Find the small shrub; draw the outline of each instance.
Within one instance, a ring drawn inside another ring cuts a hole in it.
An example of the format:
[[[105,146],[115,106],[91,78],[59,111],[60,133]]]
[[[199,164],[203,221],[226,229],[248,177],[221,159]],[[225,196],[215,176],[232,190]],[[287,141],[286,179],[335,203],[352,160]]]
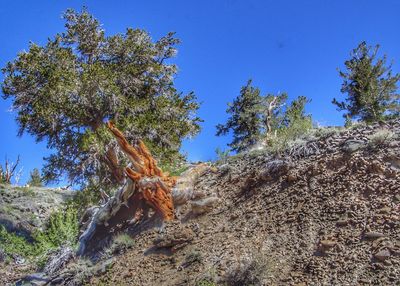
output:
[[[230,270],[227,275],[225,280],[228,286],[259,286],[263,285],[263,281],[266,277],[268,272],[268,264],[267,257],[261,254],[255,254],[248,259],[240,261],[238,265]]]
[[[294,141],[303,137],[307,135],[312,127],[312,123],[311,118],[305,118],[303,119],[298,119],[289,126],[283,128],[278,131],[276,136],[269,139],[267,150],[268,151],[275,155],[283,153],[290,148],[290,144]]]
[[[35,233],[35,239],[42,248],[46,249],[53,249],[63,245],[68,244],[74,246],[76,244],[79,231],[79,224],[77,216],[77,209],[73,205],[69,205],[65,210],[61,210],[54,213],[50,216],[49,220],[46,230]]]
[[[384,146],[395,138],[395,133],[389,130],[385,129],[381,129],[376,132],[368,137],[369,141],[369,143],[368,143],[371,148],[374,148]]]
[[[27,258],[32,257],[38,255],[37,250],[33,244],[29,242],[25,237],[19,236],[12,232],[8,232],[4,226],[0,225],[0,247],[4,252],[6,256],[10,256],[14,254],[17,254],[23,257]]]
[[[217,157],[216,161],[219,163],[223,164],[227,163],[227,161],[230,155],[229,154],[229,150],[223,150],[218,147],[215,150]]]
[[[199,251],[195,250],[192,251],[186,255],[184,264],[189,265],[195,263],[200,263],[203,259],[202,255]]]
[[[118,253],[130,248],[134,245],[134,241],[131,236],[130,236],[127,234],[120,234],[116,236],[115,237],[109,249],[109,251],[111,254]]]
[[[40,169],[34,168],[33,171],[30,172],[30,178],[27,184],[29,184],[29,186],[37,187],[41,187],[43,186],[43,182],[42,177],[39,170]]]
[[[310,134],[311,132],[315,137],[320,138],[327,138],[338,134],[341,132],[341,128],[335,127],[321,127],[317,128],[310,130]]]
[[[163,172],[167,173],[171,176],[179,176],[188,169],[188,165],[178,161],[178,163],[166,164],[160,164],[160,167]]]

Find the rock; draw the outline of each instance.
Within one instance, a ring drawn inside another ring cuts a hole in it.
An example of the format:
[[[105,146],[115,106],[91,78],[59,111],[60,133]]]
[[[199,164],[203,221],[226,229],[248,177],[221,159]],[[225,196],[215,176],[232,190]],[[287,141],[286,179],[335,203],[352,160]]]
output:
[[[364,148],[366,145],[365,141],[353,139],[348,139],[350,140],[346,140],[341,147],[342,150],[347,153],[352,153]]]
[[[47,284],[51,281],[49,277],[47,277],[45,273],[34,273],[23,278],[16,282],[15,286],[30,286],[28,285],[36,286],[49,285]]]
[[[382,250],[374,254],[374,257],[378,260],[382,262],[384,261],[390,257],[390,251],[387,249],[383,249],[385,250]]]
[[[214,196],[212,196],[200,200],[194,201],[191,202],[191,210],[193,214],[198,215],[203,214],[210,211],[215,205],[219,200],[218,197]]]
[[[347,218],[343,218],[341,219],[340,219],[336,222],[337,226],[344,226],[348,225],[349,221],[349,219]]]
[[[383,234],[379,232],[369,231],[371,232],[366,232],[364,235],[365,238],[368,239],[377,239],[385,236],[383,235],[385,234]]]
[[[323,248],[328,249],[329,249],[335,246],[337,242],[332,240],[321,240],[320,243]]]
[[[175,251],[182,248],[188,244],[193,240],[195,235],[193,231],[189,228],[183,228],[179,230],[175,230],[173,233],[169,233],[160,236],[156,239],[153,242],[156,249],[164,248],[171,249],[171,251]]]
[[[268,181],[275,179],[288,173],[289,169],[290,169],[291,165],[288,161],[284,160],[275,160],[268,162],[265,167],[265,170],[262,170],[259,176],[261,180]]]

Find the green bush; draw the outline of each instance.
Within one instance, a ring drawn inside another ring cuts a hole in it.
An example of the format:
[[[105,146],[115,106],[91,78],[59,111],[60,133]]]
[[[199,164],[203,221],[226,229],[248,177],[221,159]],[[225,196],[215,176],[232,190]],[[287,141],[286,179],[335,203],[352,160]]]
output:
[[[77,214],[77,208],[73,205],[69,205],[65,210],[56,212],[51,215],[48,222],[47,227],[44,231],[39,231],[34,234],[35,239],[37,242],[37,246],[43,249],[53,249],[58,247],[62,245],[68,244],[74,246],[76,244],[79,231],[79,226]]]
[[[35,261],[39,264],[46,259],[48,252],[61,246],[66,244],[76,246],[79,230],[77,214],[77,210],[75,206],[71,204],[65,209],[54,212],[50,217],[45,230],[38,230],[32,234],[33,241],[29,241],[25,238],[14,233],[7,231],[4,226],[0,226],[0,248],[3,249],[7,256],[12,256],[13,254],[17,254],[25,258]]]
[[[37,250],[32,243],[28,242],[25,238],[18,235],[14,233],[8,232],[4,226],[0,225],[0,248],[4,251],[6,255],[10,255],[15,254],[25,257],[31,257],[37,255]]]
[[[278,154],[282,153],[290,147],[293,142],[300,138],[305,136],[309,131],[312,127],[312,122],[311,118],[305,117],[307,118],[296,119],[298,120],[293,121],[291,125],[281,128],[277,133],[276,137],[271,138],[268,143],[269,143],[267,150],[274,154]]]

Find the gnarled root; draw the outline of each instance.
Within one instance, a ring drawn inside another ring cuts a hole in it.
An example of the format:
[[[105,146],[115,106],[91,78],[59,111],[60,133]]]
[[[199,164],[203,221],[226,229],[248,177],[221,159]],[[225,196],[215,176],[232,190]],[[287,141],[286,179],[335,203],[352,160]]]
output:
[[[156,222],[164,220],[172,220],[174,217],[174,206],[171,191],[176,182],[175,178],[165,176],[161,170],[157,165],[155,160],[143,142],[139,140],[135,146],[130,145],[121,131],[116,128],[113,123],[109,122],[107,124],[109,129],[116,138],[120,148],[130,161],[131,165],[125,168],[125,183],[123,187],[103,206],[99,207],[95,212],[87,228],[80,238],[80,245],[78,251],[78,255],[89,255],[97,249],[102,248],[108,241],[112,234],[120,231],[128,227],[130,221],[135,220],[137,225],[142,222],[147,224],[150,220]],[[148,220],[147,216],[149,209],[153,209],[154,213],[152,219]]]

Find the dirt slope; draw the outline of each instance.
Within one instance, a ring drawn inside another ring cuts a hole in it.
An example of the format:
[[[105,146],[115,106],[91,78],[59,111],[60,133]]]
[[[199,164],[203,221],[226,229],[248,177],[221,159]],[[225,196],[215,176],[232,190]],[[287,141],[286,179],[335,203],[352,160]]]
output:
[[[227,162],[212,166],[201,164],[189,170],[180,180],[179,189],[192,189],[191,200],[177,211],[177,219],[162,228],[135,234],[132,243],[123,239],[98,255],[102,258],[93,265],[86,259],[77,259],[71,262],[58,273],[35,275],[27,285],[49,285],[50,281],[55,285],[136,285],[140,286],[167,285],[194,285],[198,286],[231,285],[400,285],[400,121],[350,129],[318,129],[304,141],[298,141],[282,156],[273,156],[263,150],[255,151],[230,158]]]
[[[96,284],[100,282],[111,285],[209,285],[206,280],[221,286],[228,282],[232,285],[315,285],[400,285],[400,122],[339,131],[329,131],[293,150],[291,155],[274,158],[262,152],[256,152],[231,158],[228,163],[202,170],[194,185],[195,191],[202,192],[213,199],[208,212],[197,216],[191,213],[192,206],[188,205],[181,209],[180,220],[166,225],[164,229],[151,231],[135,237],[134,246],[114,259],[104,275],[92,278],[91,283]],[[198,206],[198,202],[193,202],[193,211]]]

